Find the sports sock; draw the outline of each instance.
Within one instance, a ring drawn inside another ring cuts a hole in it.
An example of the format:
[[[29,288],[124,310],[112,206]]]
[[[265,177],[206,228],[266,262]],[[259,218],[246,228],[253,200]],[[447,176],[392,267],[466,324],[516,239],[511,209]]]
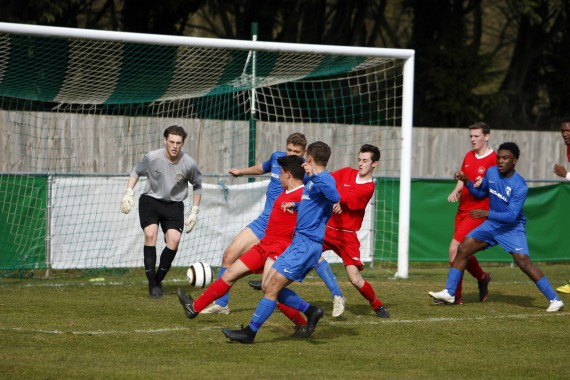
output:
[[[229,290],[232,287],[226,283],[220,278],[219,278],[209,286],[194,302],[194,310],[197,312],[201,312],[203,309],[220,296],[226,294]]]
[[[545,275],[540,280],[535,283],[538,288],[545,296],[549,301],[556,299],[556,300],[560,300],[556,293],[551,286],[551,285]]]
[[[332,271],[329,263],[325,260],[319,262],[316,268],[316,273],[318,274],[330,291],[332,296],[342,296],[342,292],[338,284],[337,280]]]
[[[462,298],[462,289],[463,273],[456,287],[455,295],[456,299],[458,299]],[[452,267],[453,266],[453,262],[450,262],[450,267]],[[473,257],[472,255],[471,257]]]
[[[215,303],[220,306],[225,307],[228,305],[229,301],[229,291],[227,291],[227,292],[221,295],[220,296],[220,297],[215,300]],[[223,274],[228,268],[224,267],[220,267],[218,275],[218,277],[216,278],[220,279],[221,278]]]
[[[470,256],[469,256],[467,264],[466,269],[471,275],[479,281],[481,281],[485,279],[485,273],[481,267],[479,263],[477,258],[473,255],[472,255]]]
[[[148,280],[149,285],[149,289],[157,286],[156,279],[156,269],[155,271],[156,263],[156,247],[152,246],[143,246],[143,258],[144,262],[145,274]]]
[[[377,297],[374,290],[369,283],[365,280],[364,281],[364,285],[359,289],[358,290],[363,297],[368,300],[373,309],[374,310],[383,305],[382,303]]]
[[[277,303],[277,306],[280,311],[284,314],[296,325],[307,325],[307,322],[300,311],[297,310],[281,303]]]
[[[308,309],[309,304],[300,297],[292,290],[287,288],[283,288],[278,295],[278,301],[283,304],[300,311],[304,312]]]
[[[455,296],[457,287],[462,278],[464,272],[460,270],[452,267],[449,271],[447,280],[445,288],[446,288],[451,296]]]
[[[156,276],[155,277],[157,285],[160,286],[166,275],[171,267],[173,261],[176,255],[177,250],[172,250],[166,247],[162,251],[158,268],[156,272]]]
[[[249,326],[253,332],[257,332],[263,324],[271,315],[275,308],[277,302],[264,297],[260,301],[257,306],[250,323],[249,322]]]

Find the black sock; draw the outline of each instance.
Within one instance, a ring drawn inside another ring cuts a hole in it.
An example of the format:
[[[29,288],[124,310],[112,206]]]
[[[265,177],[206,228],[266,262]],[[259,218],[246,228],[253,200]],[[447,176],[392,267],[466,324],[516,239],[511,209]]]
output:
[[[158,286],[160,286],[165,277],[169,270],[177,252],[177,250],[172,250],[165,246],[161,254],[159,266],[156,273],[155,280]]]
[[[157,286],[156,279],[155,281],[156,273],[155,269],[156,265],[156,247],[152,246],[144,246],[143,251],[144,263],[145,273],[149,283],[149,290]]]

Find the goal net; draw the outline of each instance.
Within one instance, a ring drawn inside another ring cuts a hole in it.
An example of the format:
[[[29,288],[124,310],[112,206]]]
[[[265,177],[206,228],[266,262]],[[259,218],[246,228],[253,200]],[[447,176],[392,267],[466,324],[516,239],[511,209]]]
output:
[[[0,23],[0,269],[5,273],[19,273],[36,269],[101,268],[142,267],[143,234],[138,222],[138,206],[128,216],[118,212],[130,170],[149,151],[163,147],[163,130],[170,125],[181,125],[189,134],[183,149],[196,160],[204,176],[203,193],[197,227],[183,237],[173,266],[186,266],[198,260],[219,266],[224,249],[235,235],[262,211],[268,177],[234,178],[227,173],[231,167],[243,168],[267,160],[273,151],[284,150],[286,137],[294,132],[304,132],[309,142],[320,140],[332,146],[332,156],[328,166],[331,171],[347,166],[355,167],[359,147],[366,143],[378,146],[382,154],[380,167],[375,171],[376,191],[360,235],[364,261],[379,263],[402,277],[407,277],[407,257],[411,139],[411,104],[413,81],[413,51],[223,40],[70,29]],[[144,176],[135,189],[136,201],[144,187]],[[164,247],[163,236],[159,236],[158,253]]]

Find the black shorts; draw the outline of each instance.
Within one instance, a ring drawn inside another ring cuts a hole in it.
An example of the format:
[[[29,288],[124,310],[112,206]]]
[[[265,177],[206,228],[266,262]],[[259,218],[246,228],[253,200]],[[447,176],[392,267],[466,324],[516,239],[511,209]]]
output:
[[[139,201],[139,216],[141,228],[143,229],[148,226],[154,224],[160,224],[160,225],[164,234],[169,229],[175,229],[182,233],[184,225],[184,206],[183,202],[167,202],[156,199],[147,195],[141,195]]]

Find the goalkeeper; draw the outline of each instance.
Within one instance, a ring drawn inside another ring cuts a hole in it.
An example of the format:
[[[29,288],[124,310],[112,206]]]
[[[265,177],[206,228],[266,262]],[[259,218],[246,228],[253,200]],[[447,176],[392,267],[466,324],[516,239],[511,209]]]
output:
[[[177,251],[185,223],[187,234],[195,227],[201,197],[201,187],[202,177],[195,160],[182,150],[187,134],[182,127],[174,125],[164,129],[164,138],[165,148],[152,151],[146,154],[142,160],[135,166],[130,175],[125,193],[121,203],[121,212],[127,214],[134,208],[134,188],[140,176],[146,175],[148,179],[144,190],[139,199],[139,211],[140,225],[144,232],[144,246],[143,250],[144,266],[149,285],[149,298],[159,298],[164,295],[161,284],[170,268]],[[165,236],[166,245],[161,254],[158,269],[156,269],[157,256],[156,247],[159,223]],[[193,185],[193,199],[191,211],[188,218],[184,221],[184,200],[188,195],[188,183]]]

